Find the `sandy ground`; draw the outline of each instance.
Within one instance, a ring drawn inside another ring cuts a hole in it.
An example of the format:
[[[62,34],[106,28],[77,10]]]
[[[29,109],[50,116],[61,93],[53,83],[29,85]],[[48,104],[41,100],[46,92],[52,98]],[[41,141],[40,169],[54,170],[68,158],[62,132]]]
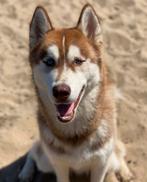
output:
[[[70,26],[74,26],[78,18],[82,6],[87,2],[91,3],[95,8],[97,13],[101,19],[104,37],[105,45],[108,55],[107,62],[112,69],[114,78],[116,79],[117,85],[123,95],[123,99],[118,106],[118,117],[119,129],[122,138],[127,147],[128,154],[127,156],[127,160],[131,169],[135,175],[135,182],[147,182],[147,175],[146,171],[147,167],[147,112],[147,40],[147,0],[124,0],[120,1],[116,0],[88,0],[90,1],[83,0],[77,1],[79,0],[49,0],[35,1],[26,0],[22,1],[18,0],[0,0],[0,167],[10,163],[26,152],[38,135],[35,119],[36,105],[35,96],[31,80],[31,74],[28,61],[28,30],[30,21],[35,7],[39,4],[44,5],[48,11],[54,25],[58,27],[62,26],[66,27]]]

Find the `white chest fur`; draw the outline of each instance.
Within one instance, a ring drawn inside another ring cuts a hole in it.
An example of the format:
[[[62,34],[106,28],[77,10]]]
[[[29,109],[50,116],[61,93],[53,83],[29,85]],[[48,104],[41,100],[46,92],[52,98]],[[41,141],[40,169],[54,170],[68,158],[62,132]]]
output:
[[[43,147],[45,152],[53,166],[59,163],[62,165],[60,166],[68,166],[68,168],[70,168],[80,173],[83,172],[89,171],[89,170],[95,163],[99,163],[100,165],[104,165],[108,159],[111,154],[113,150],[114,142],[112,137],[102,146],[98,147],[94,149],[93,147],[94,141],[95,143],[98,138],[91,138],[87,141],[85,142],[81,145],[76,147],[66,146],[64,144],[58,143],[60,141],[56,141],[56,145],[62,145],[62,147],[64,147],[65,152],[61,153],[58,151],[52,150],[52,149],[51,145],[49,148],[46,144],[43,144]]]

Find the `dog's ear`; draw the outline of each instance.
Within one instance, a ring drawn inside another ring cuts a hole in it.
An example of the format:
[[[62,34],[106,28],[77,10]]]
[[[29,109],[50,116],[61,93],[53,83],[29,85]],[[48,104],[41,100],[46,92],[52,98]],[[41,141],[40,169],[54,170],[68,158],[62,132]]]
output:
[[[35,10],[30,26],[30,30],[29,39],[30,49],[31,49],[42,39],[46,32],[47,32],[52,29],[53,29],[51,22],[48,15],[46,11],[43,7],[39,6],[35,9]]]
[[[90,39],[95,39],[99,34],[100,36],[101,31],[100,24],[98,17],[96,14],[95,10],[93,9],[91,5],[87,4],[87,6],[86,4],[82,10],[77,26],[84,34],[84,35]]]

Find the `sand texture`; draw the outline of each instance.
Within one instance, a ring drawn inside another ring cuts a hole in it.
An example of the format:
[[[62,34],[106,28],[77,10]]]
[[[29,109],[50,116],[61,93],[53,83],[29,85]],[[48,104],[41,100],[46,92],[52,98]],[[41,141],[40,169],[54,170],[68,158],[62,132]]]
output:
[[[127,149],[127,160],[131,169],[135,176],[135,182],[147,182],[147,175],[146,171],[147,167],[147,0],[90,0],[89,1],[83,0],[36,0],[32,1],[28,0],[0,0],[0,168],[8,164],[24,154],[30,147],[37,137],[38,133],[36,125],[36,118],[35,114],[37,106],[31,79],[31,73],[28,60],[28,36],[29,24],[35,7],[39,4],[45,6],[55,27],[68,27],[75,26],[79,16],[80,11],[84,4],[88,2],[92,4],[100,18],[102,26],[104,39],[107,54],[107,62],[110,67],[119,89],[123,96],[121,102],[118,106],[118,117],[119,129],[122,139],[126,145]]]

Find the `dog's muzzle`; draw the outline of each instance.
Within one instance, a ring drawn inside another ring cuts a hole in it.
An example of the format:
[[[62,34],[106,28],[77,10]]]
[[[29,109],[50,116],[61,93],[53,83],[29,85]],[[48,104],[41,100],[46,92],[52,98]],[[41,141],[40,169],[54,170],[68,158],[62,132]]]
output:
[[[72,120],[73,120],[74,117],[78,106],[80,102],[82,97],[84,94],[85,86],[83,86],[79,94],[78,98],[74,101],[70,102],[67,102],[70,95],[70,91],[71,92],[69,88],[67,87],[62,87],[63,88],[62,90],[60,86],[60,92],[58,92],[56,99],[58,98],[58,101],[61,101],[55,104],[56,107],[58,120],[62,122],[66,123]],[[58,95],[61,94],[60,96]]]

